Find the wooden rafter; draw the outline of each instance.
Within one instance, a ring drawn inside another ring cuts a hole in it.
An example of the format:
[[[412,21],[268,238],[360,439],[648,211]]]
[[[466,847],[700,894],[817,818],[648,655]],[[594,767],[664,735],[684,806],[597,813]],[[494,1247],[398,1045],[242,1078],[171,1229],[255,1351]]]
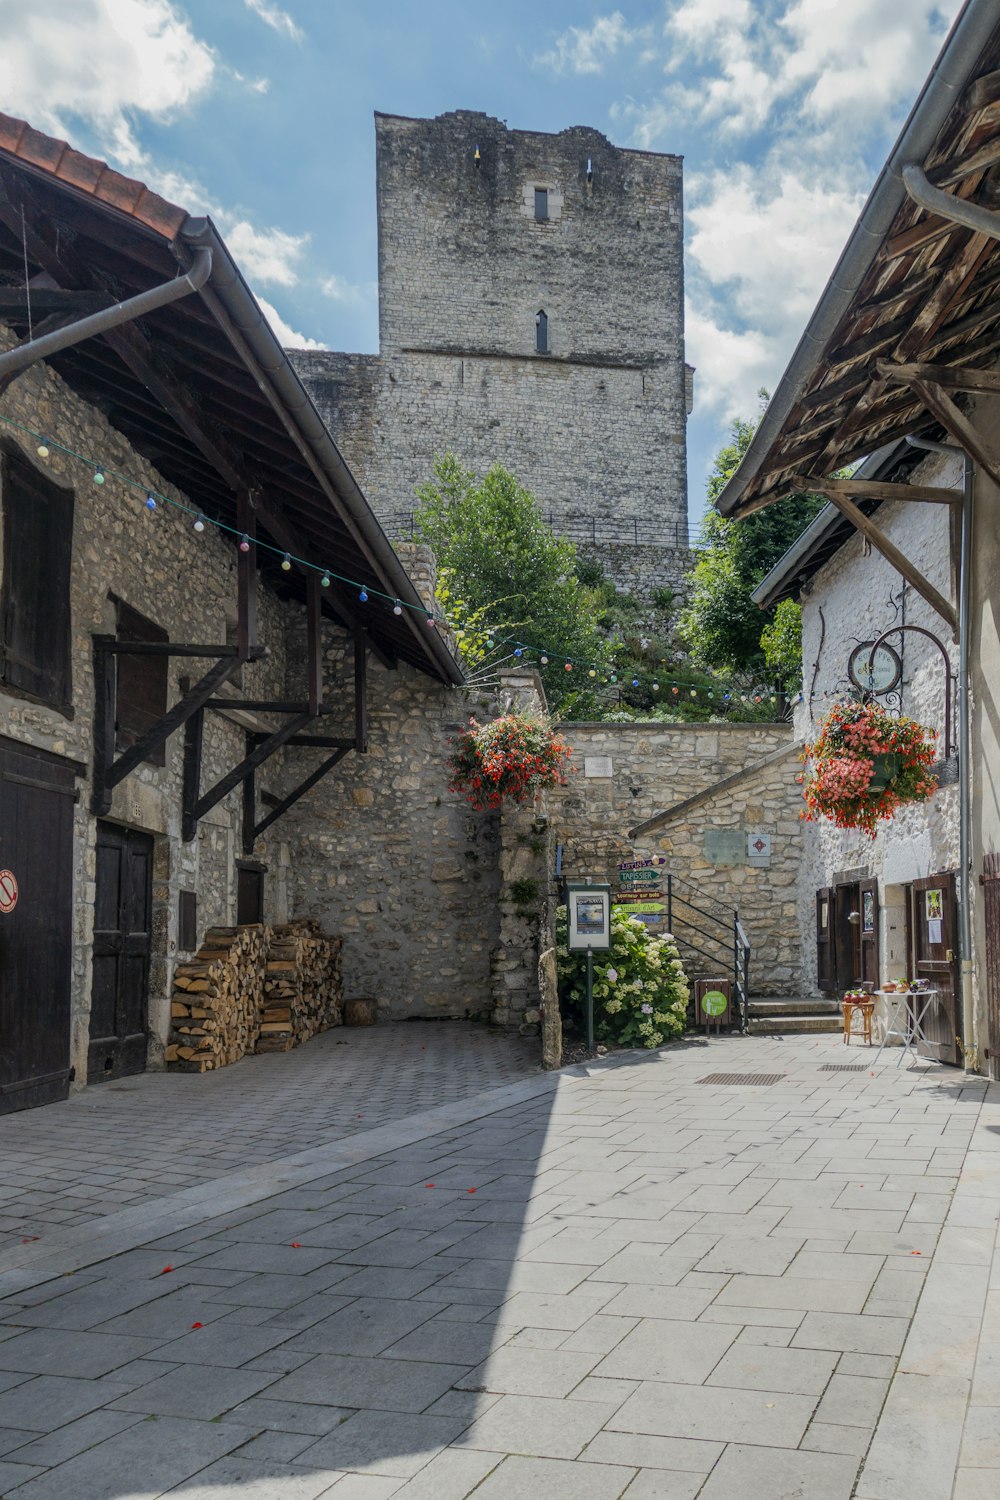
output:
[[[811,488],[826,495],[829,500],[911,585],[946,622],[957,636],[957,615],[954,607],[870,518],[866,516],[838,486],[824,479],[811,479],[806,481]]]
[[[929,381],[917,380],[912,382],[912,388],[926,407],[946,429],[959,445],[979,464],[995,483],[1000,484],[1000,459],[993,448],[969,421],[948,393],[938,385]]]
[[[945,390],[953,390],[994,394],[1000,393],[1000,371],[994,368],[984,369],[972,369],[966,366],[947,366],[930,363],[911,362],[898,365],[879,361],[879,373],[889,379],[911,384],[916,381],[930,382]]]
[[[850,499],[866,499],[947,504],[953,506],[962,504],[962,492],[949,488],[874,480],[834,479],[819,481],[796,475],[790,480],[796,489],[816,492],[831,498],[833,491]]]

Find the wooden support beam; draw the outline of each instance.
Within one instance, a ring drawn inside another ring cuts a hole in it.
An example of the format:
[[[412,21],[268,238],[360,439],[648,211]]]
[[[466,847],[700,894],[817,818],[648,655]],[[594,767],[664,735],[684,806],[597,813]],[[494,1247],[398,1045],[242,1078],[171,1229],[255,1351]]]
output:
[[[993,448],[973,426],[951,397],[938,385],[929,381],[917,380],[912,382],[912,388],[926,407],[946,429],[959,446],[963,448],[983,469],[996,484],[1000,485],[1000,459]]]
[[[95,688],[94,747],[91,810],[98,816],[106,816],[111,806],[111,787],[106,780],[107,772],[115,753],[115,723],[117,671],[115,658],[108,648],[115,638],[110,636],[95,636],[93,644],[93,656]]]
[[[258,837],[325,776],[342,759],[349,753],[351,746],[340,746],[329,756],[308,776],[284,797],[274,804],[271,811],[253,828],[254,838]]]
[[[833,479],[820,481],[796,475],[789,481],[798,489],[801,483],[802,488],[830,497],[834,491],[851,499],[873,499],[891,501],[896,500],[929,503],[940,503],[961,507],[963,499],[961,490],[939,487],[882,481],[841,480]]]
[[[872,545],[911,585],[946,622],[953,632],[957,633],[957,616],[954,608],[880,529],[845,495],[833,490],[827,495],[830,501]]]
[[[21,287],[0,286],[0,319],[25,323],[31,314],[32,321],[55,314],[76,318],[113,306],[116,300],[108,293],[90,291],[74,291],[30,284],[30,292]]]
[[[995,394],[1000,393],[1000,370],[994,368],[984,369],[972,369],[961,366],[945,366],[932,363],[910,363],[895,364],[890,361],[878,361],[878,372],[884,378],[910,384],[916,381],[930,381],[945,390],[954,390]]]
[[[189,842],[194,838],[197,830],[197,819],[195,811],[200,792],[203,745],[204,709],[198,709],[188,720],[185,726],[185,737],[183,763],[182,809],[182,841]]]
[[[240,535],[237,553],[237,643],[240,663],[251,660],[251,653],[257,644],[257,599],[256,516],[250,495],[245,489],[240,489],[237,498],[237,529]],[[249,544],[247,551],[240,550],[245,542]]]
[[[368,745],[367,714],[367,663],[366,638],[362,630],[356,629],[354,640],[355,713],[355,749],[359,754],[367,753]]]
[[[107,638],[108,643],[101,648],[114,655],[151,655],[173,657],[182,657],[219,658],[237,655],[237,647],[214,644],[181,644],[169,642],[135,641],[119,640],[115,638]]]
[[[207,792],[200,796],[194,807],[195,818],[199,819],[213,807],[249,774],[260,766],[310,719],[310,714],[306,711],[291,718],[245,756],[244,760],[218,780]]]
[[[143,737],[128,749],[105,770],[104,785],[111,789],[140,764],[151,752],[162,744],[212,697],[217,690],[234,672],[238,664],[236,656],[229,656],[220,659],[184,697],[152,726]]]
[[[323,696],[323,686],[321,626],[321,588],[318,576],[311,571],[306,580],[307,675],[307,692],[310,711],[314,716],[319,713]]]
[[[1000,71],[993,71],[982,75],[969,86],[963,101],[963,106],[969,113],[977,113],[1000,100]]]
[[[995,138],[975,151],[965,156],[941,164],[928,171],[928,177],[932,184],[940,188],[950,187],[977,173],[981,173],[1000,162],[1000,139]]]

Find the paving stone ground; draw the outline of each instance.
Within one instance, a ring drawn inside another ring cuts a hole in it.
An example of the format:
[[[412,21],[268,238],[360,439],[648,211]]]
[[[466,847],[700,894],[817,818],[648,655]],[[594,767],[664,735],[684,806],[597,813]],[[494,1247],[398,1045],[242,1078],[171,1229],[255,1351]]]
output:
[[[28,1235],[45,1235],[56,1226],[74,1226],[330,1140],[338,1140],[444,1102],[462,1099],[539,1070],[538,1043],[462,1021],[335,1029],[286,1054],[251,1057],[230,1068],[208,1074],[147,1073],[90,1089],[59,1105],[0,1118],[0,1246]]]
[[[210,1195],[175,1194],[170,1232],[153,1237],[126,1208],[116,1256],[104,1254],[116,1215],[64,1234],[65,1250],[32,1243],[7,1254],[0,1272],[0,1495],[15,1500],[150,1500],[167,1494],[205,1500],[238,1494],[251,1500],[519,1500],[541,1490],[553,1500],[977,1500],[1000,1495],[999,1273],[993,1264],[1000,1204],[1000,1092],[933,1065],[902,1069],[826,1036],[777,1040],[726,1038],[507,1084],[301,1154],[293,1101],[285,1109],[286,1156],[253,1177],[216,1178]],[[776,1076],[771,1086],[701,1084],[716,1072]]]

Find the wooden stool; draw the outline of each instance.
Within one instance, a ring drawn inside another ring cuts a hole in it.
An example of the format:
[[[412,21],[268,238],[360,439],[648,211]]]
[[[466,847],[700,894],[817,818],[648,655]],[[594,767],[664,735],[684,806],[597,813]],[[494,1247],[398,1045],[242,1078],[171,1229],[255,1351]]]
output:
[[[874,1007],[874,1000],[858,1001],[846,1001],[842,1002],[844,1022],[844,1044],[849,1046],[853,1025],[854,1015],[860,1011],[862,1022],[862,1039],[865,1044],[872,1045],[872,1022]]]

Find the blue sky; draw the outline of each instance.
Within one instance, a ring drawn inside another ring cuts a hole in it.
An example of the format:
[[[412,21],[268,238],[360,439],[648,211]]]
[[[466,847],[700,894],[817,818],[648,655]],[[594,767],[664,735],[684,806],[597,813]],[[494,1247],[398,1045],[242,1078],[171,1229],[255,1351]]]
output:
[[[752,415],[759,386],[774,387],[867,193],[959,7],[959,0],[631,0],[601,6],[574,0],[495,0],[490,6],[431,0],[0,0],[0,107],[107,159],[195,212],[212,212],[283,340],[357,351],[377,349],[373,111],[422,116],[457,108],[481,109],[521,128],[554,131],[576,124],[594,125],[618,144],[681,153],[685,159],[688,360],[697,367],[695,412],[689,425],[689,487],[693,517],[701,513],[707,469],[734,415]]]

